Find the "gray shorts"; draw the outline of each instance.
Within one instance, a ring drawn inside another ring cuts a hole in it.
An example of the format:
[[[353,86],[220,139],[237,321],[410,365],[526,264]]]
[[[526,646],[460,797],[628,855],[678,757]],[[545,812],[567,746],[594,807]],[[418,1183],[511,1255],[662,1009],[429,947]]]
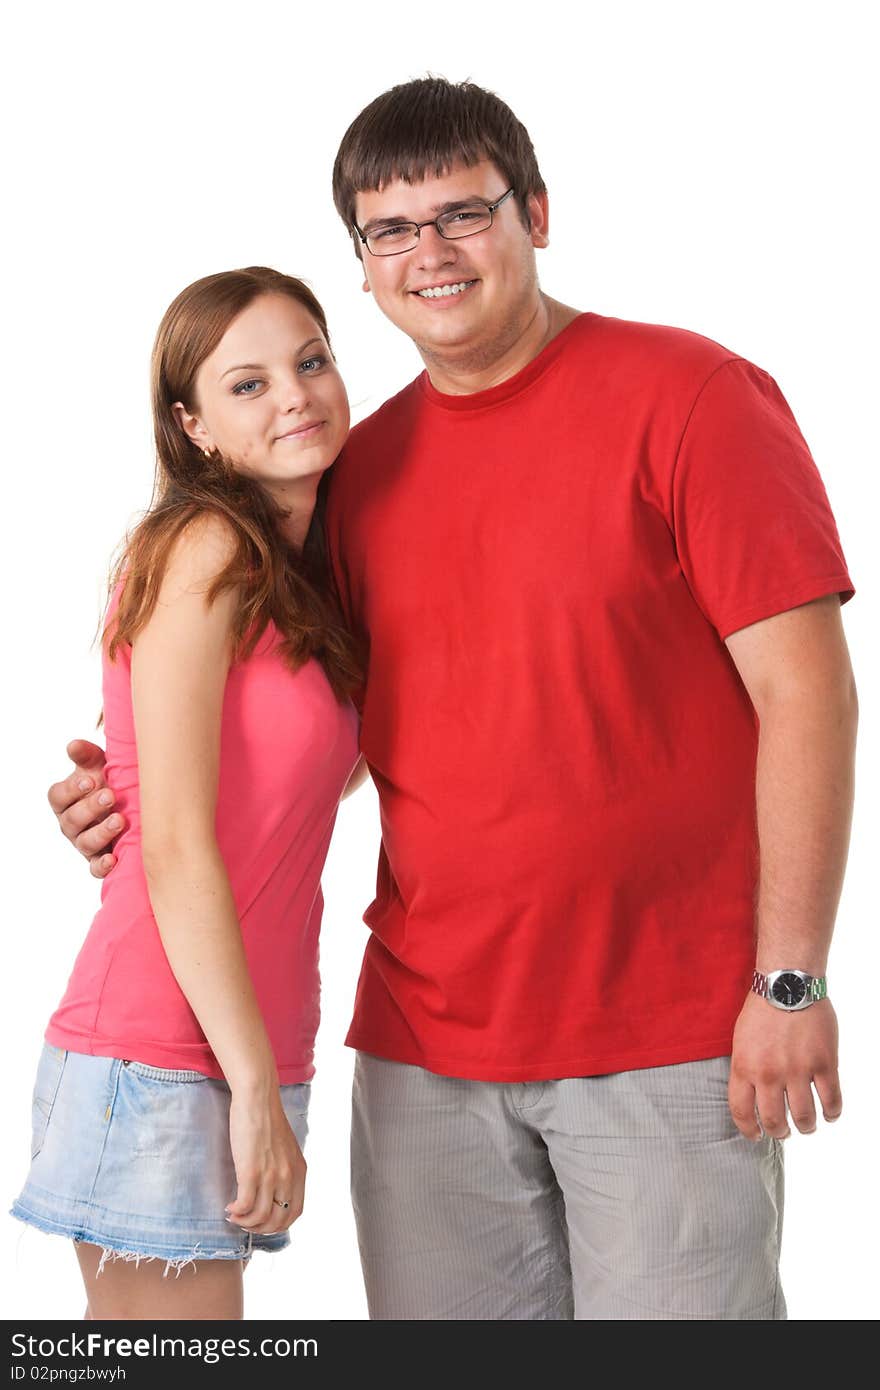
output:
[[[509,1084],[454,1079],[360,1053],[355,1068],[352,1138],[352,1191],[371,1319],[392,1320],[778,1320],[787,1317],[778,1271],[783,1205],[783,1145],[777,1140],[748,1141],[736,1131],[727,1106],[728,1057],[586,1078]]]

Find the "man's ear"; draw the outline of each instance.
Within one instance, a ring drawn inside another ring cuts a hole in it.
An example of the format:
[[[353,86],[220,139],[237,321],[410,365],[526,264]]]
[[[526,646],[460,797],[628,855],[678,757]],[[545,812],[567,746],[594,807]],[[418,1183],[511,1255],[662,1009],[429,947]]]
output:
[[[530,220],[530,235],[533,246],[539,249],[547,248],[549,241],[549,204],[547,192],[529,195],[527,206]]]
[[[212,438],[198,416],[191,414],[182,403],[178,401],[172,404],[171,411],[180,428],[193,443],[201,450],[210,453],[214,451],[214,443]]]

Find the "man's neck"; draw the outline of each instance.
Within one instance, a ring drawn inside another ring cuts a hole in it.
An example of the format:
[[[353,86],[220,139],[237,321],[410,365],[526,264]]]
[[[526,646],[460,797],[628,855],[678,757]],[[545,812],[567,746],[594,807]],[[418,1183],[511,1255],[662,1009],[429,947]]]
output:
[[[441,393],[453,395],[466,395],[490,389],[513,377],[531,361],[581,312],[541,294],[524,325],[514,325],[506,337],[497,342],[469,350],[465,353],[440,356],[420,348],[431,383]]]

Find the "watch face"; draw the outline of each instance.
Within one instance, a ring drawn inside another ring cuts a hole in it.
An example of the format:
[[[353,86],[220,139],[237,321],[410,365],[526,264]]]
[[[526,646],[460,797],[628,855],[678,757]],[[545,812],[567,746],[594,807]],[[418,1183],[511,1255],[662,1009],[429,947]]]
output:
[[[805,983],[800,977],[792,972],[782,972],[773,983],[771,990],[772,996],[776,1002],[786,1007],[793,1007],[801,1003],[805,997],[807,992]]]

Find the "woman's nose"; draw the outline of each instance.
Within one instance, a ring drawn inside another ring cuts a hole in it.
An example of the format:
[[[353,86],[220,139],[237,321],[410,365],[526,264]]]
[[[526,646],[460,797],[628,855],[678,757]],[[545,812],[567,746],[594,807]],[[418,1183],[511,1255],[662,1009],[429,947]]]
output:
[[[310,395],[307,377],[296,375],[287,379],[279,385],[278,399],[280,408],[283,413],[291,411],[300,411],[307,407],[310,401]]]

